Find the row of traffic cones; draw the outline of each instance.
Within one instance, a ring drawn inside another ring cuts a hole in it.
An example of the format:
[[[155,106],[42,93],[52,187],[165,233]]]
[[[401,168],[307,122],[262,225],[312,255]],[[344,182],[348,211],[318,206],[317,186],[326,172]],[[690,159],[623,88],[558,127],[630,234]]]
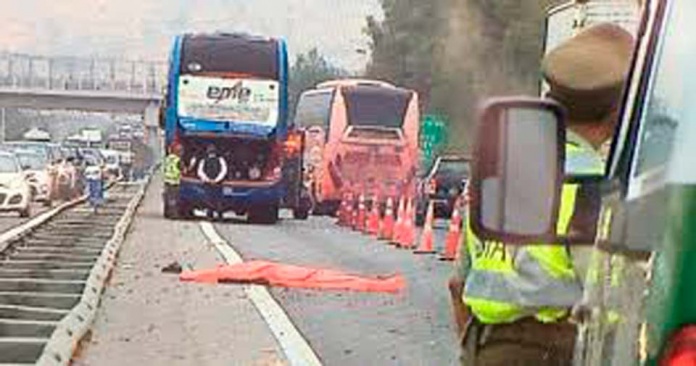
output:
[[[354,195],[349,193],[344,196],[338,211],[338,225],[347,227],[389,242],[398,247],[408,249],[414,249],[416,240],[415,211],[413,199],[400,198],[395,220],[394,215],[394,203],[392,198],[387,198],[384,216],[380,216],[379,197],[374,197],[371,209],[368,213],[364,194],[358,195],[357,209],[355,209]],[[462,221],[460,213],[460,198],[455,204],[446,237],[444,251],[441,255],[440,260],[455,260],[462,233]],[[431,201],[427,208],[424,226],[420,236],[419,245],[413,253],[420,254],[435,254],[434,241],[434,207]]]

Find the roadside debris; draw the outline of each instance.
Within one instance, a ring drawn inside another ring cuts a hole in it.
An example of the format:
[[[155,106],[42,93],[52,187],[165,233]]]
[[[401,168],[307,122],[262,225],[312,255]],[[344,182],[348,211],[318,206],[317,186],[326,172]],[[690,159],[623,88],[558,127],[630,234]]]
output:
[[[162,268],[161,272],[164,273],[171,273],[178,274],[182,273],[183,269],[180,263],[176,261],[175,261]]]

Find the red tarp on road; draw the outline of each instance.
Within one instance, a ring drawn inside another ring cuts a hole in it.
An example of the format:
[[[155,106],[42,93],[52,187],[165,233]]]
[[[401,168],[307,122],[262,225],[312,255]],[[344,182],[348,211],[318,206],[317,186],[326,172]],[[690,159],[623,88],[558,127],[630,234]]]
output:
[[[403,289],[406,285],[404,278],[400,275],[372,278],[348,274],[340,271],[304,267],[258,260],[246,262],[239,264],[219,267],[209,270],[185,271],[180,274],[180,281],[186,281],[208,283],[224,282],[229,283],[250,283],[284,287],[303,288],[329,290],[349,290],[367,292],[379,292],[396,293]]]

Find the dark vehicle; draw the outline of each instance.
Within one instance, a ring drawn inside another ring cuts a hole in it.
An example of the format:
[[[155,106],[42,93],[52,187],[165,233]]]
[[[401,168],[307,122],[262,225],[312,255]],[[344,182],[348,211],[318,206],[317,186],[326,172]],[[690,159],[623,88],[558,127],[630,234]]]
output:
[[[416,224],[420,226],[424,224],[427,209],[430,202],[433,201],[435,218],[447,218],[451,216],[456,199],[460,196],[469,177],[470,172],[469,163],[469,158],[461,156],[446,155],[438,157],[425,177],[421,180],[418,191],[416,218]]]

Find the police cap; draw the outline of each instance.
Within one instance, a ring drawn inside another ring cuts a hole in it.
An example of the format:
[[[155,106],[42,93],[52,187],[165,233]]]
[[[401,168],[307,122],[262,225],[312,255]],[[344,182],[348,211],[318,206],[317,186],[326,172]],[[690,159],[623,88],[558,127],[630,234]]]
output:
[[[578,122],[596,120],[605,117],[620,98],[630,63],[634,43],[633,36],[621,27],[610,23],[601,23],[584,30],[551,51],[545,57],[542,64],[542,72],[551,89],[549,96],[563,104],[567,108],[570,120]]]

